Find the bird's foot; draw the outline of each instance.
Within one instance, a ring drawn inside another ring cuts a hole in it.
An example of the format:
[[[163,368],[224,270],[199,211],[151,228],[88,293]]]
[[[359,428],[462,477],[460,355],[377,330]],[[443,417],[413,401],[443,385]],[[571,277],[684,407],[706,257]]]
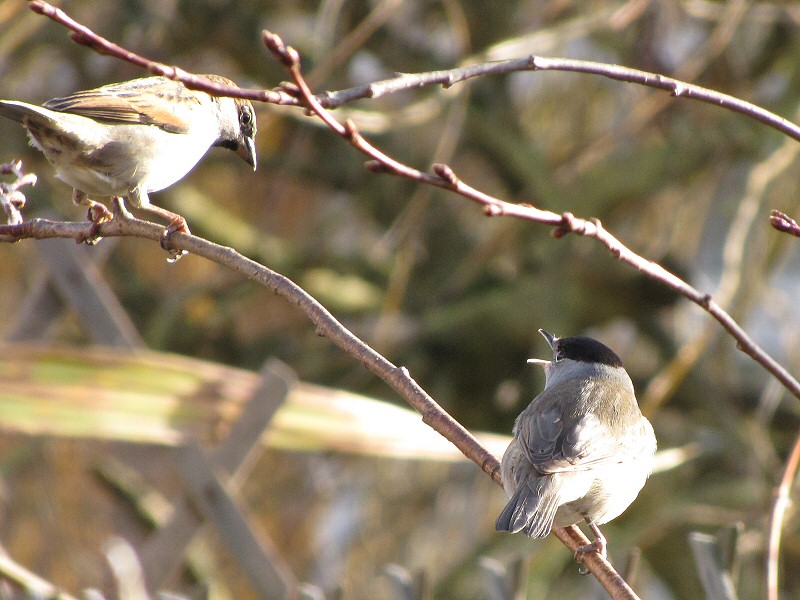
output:
[[[172,220],[168,227],[163,232],[160,242],[162,248],[168,252],[170,256],[167,260],[170,263],[175,263],[183,256],[189,253],[185,250],[179,250],[174,248],[171,241],[171,237],[176,233],[191,234],[186,221],[181,215],[176,215],[176,218]]]
[[[575,552],[574,557],[577,562],[584,563],[584,558],[587,554],[596,553],[605,560],[607,557],[607,541],[597,525],[589,518],[585,517],[587,523],[595,536],[595,540],[590,543],[578,547]],[[582,564],[579,570],[581,574],[585,575],[589,573],[588,567]]]
[[[91,224],[89,231],[86,235],[80,235],[75,239],[79,243],[84,243],[88,245],[96,245],[102,239],[99,233],[99,229],[102,224],[111,221],[113,217],[112,212],[102,204],[88,200],[81,204],[88,204],[87,217]]]

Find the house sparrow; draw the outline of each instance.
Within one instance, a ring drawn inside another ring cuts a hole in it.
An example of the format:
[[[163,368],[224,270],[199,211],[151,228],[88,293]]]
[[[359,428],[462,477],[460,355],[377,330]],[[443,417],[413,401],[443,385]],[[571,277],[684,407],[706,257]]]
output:
[[[497,519],[496,530],[514,533],[521,531],[533,538],[542,538],[549,534],[553,526],[566,527],[585,519],[596,537],[594,542],[578,549],[578,554],[596,550],[605,556],[606,541],[597,526],[616,518],[634,501],[651,471],[657,442],[651,424],[641,413],[636,400],[632,383],[618,356],[599,341],[583,336],[559,338],[539,329],[552,347],[553,361],[534,359],[528,361],[544,367],[546,380],[544,389],[517,418],[514,428],[514,436],[501,461],[502,482],[510,500]]]
[[[253,107],[247,100],[213,96],[186,88],[182,83],[163,77],[148,77],[105,86],[50,100],[41,107],[18,101],[0,100],[0,115],[20,122],[27,130],[32,145],[42,151],[56,170],[56,176],[73,187],[73,202],[88,207],[90,220],[96,225],[112,218],[109,209],[88,197],[127,197],[134,207],[146,210],[170,220],[162,243],[175,231],[189,232],[184,217],[151,204],[148,194],[168,187],[183,178],[199,161],[212,145],[232,150],[255,169],[256,159],[254,140],[256,123]],[[217,75],[203,75],[213,82],[235,86],[231,80]],[[95,243],[98,238],[91,236],[86,242]]]

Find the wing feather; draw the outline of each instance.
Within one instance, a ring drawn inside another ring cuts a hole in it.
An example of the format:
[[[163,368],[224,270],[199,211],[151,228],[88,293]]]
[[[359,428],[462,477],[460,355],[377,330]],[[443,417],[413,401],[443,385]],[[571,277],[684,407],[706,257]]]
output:
[[[590,389],[584,381],[563,382],[558,388],[558,395],[552,393],[552,388],[545,389],[518,418],[516,433],[528,459],[537,471],[543,474],[584,470],[606,463],[619,463],[638,454],[645,448],[638,448],[635,441],[643,436],[639,430],[626,424],[601,422],[595,415],[598,411],[586,409],[586,401],[597,405],[614,406],[622,401],[614,391],[605,389],[601,386]],[[564,403],[564,398],[573,400]]]
[[[173,133],[186,133],[189,128],[189,121],[182,115],[187,109],[186,103],[200,103],[199,97],[185,88],[182,84],[164,77],[150,77],[79,92],[60,98],[49,100],[43,106],[52,110],[75,114],[112,123],[138,123],[152,125]]]

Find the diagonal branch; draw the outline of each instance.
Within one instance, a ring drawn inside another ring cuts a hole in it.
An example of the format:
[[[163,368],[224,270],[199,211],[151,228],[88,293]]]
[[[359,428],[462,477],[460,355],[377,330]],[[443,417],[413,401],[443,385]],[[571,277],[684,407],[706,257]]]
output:
[[[177,67],[154,61],[126,49],[97,34],[87,27],[73,19],[62,10],[43,0],[29,0],[29,8],[35,12],[43,15],[63,25],[72,30],[71,39],[77,43],[88,47],[102,55],[110,55],[133,64],[158,75],[182,82],[188,88],[220,96],[231,96],[255,101],[279,104],[286,103],[294,103],[290,97],[277,91],[247,89],[213,82],[201,76],[196,75]]]
[[[202,238],[178,232],[169,240],[177,250],[184,250],[207,259],[255,281],[300,308],[314,324],[318,334],[325,337],[383,380],[407,402],[422,415],[423,421],[453,444],[468,458],[474,462],[497,483],[501,483],[499,461],[462,426],[437,404],[411,376],[405,367],[395,365],[347,329],[323,306],[303,289],[288,278],[242,255],[232,248],[220,246]],[[163,226],[134,218],[119,204],[114,211],[115,218],[96,227],[90,222],[62,222],[43,219],[36,219],[13,225],[0,225],[0,240],[44,239],[53,237],[83,239],[91,232],[102,237],[138,237],[160,242],[163,234]],[[585,561],[597,578],[612,594],[613,598],[637,598],[630,588],[605,559],[594,553],[586,556]],[[576,526],[565,528],[556,528],[552,531],[572,552],[589,541]]]
[[[403,164],[380,151],[362,136],[353,122],[339,123],[311,92],[302,75],[298,53],[291,47],[284,44],[280,37],[269,32],[263,32],[264,42],[280,62],[288,68],[294,80],[294,84],[309,108],[337,134],[347,140],[358,150],[371,158],[366,167],[375,172],[386,173],[449,190],[483,206],[487,216],[512,216],[556,227],[553,235],[558,238],[570,233],[596,239],[609,249],[614,257],[634,267],[692,301],[713,316],[736,341],[739,349],[749,355],[775,377],[796,397],[800,400],[800,383],[785,368],[754,342],[739,324],[708,294],[704,294],[658,264],[648,260],[634,252],[604,228],[599,220],[579,218],[568,212],[560,214],[523,204],[516,204],[491,196],[464,183],[448,165],[433,164],[434,174],[425,173]]]

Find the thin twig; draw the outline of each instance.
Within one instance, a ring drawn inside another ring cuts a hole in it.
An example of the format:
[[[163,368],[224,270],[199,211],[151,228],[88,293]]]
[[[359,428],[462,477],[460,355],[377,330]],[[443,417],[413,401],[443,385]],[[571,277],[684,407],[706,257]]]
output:
[[[738,323],[708,294],[704,294],[658,264],[648,260],[632,251],[603,227],[599,220],[579,218],[568,212],[560,214],[527,205],[511,203],[489,195],[464,183],[448,165],[433,164],[434,174],[424,173],[389,157],[365,139],[351,120],[341,124],[325,109],[307,86],[300,69],[299,54],[291,47],[285,45],[278,35],[265,31],[263,35],[264,42],[273,54],[290,70],[296,87],[302,94],[309,108],[334,131],[371,159],[366,166],[374,172],[391,174],[449,190],[483,206],[487,216],[511,216],[553,226],[555,238],[571,233],[596,239],[606,247],[614,257],[636,268],[655,280],[673,289],[711,314],[730,334],[737,341],[737,347],[755,360],[774,376],[796,397],[800,400],[800,383],[779,363],[754,342]]]
[[[191,89],[207,92],[214,95],[242,98],[255,101],[278,104],[288,103],[295,104],[291,97],[276,91],[249,89],[213,82],[199,75],[193,74],[178,67],[154,61],[126,49],[104,38],[73,19],[62,10],[43,0],[29,0],[29,8],[35,12],[43,15],[63,25],[72,30],[71,39],[77,43],[88,47],[100,54],[112,56],[136,65],[156,75],[179,81]]]
[[[294,85],[306,102],[308,107],[334,131],[373,159],[372,167],[447,189],[452,189],[455,184],[454,180],[438,170],[436,176],[423,173],[405,165],[386,155],[370,144],[359,134],[355,125],[350,121],[341,124],[322,106],[310,90],[301,72],[299,54],[292,46],[287,46],[277,34],[264,31],[262,37],[266,46],[273,54],[289,71],[294,81]],[[613,598],[637,598],[634,592],[610,564],[598,553],[589,553],[581,556],[588,568]],[[573,525],[565,528],[553,527],[553,534],[575,554],[578,547],[588,542],[580,529]],[[486,201],[492,206],[497,206],[497,200],[476,190],[472,190],[472,196]],[[496,463],[490,472],[497,482],[501,483]],[[554,214],[553,225],[559,225],[563,218]],[[533,208],[544,218],[545,212]]]
[[[766,596],[768,600],[779,600],[779,582],[778,578],[779,568],[779,558],[780,542],[785,512],[790,500],[791,487],[800,465],[800,436],[798,434],[786,463],[780,484],[775,492],[769,518],[769,535],[766,562]]]
[[[675,97],[692,99],[711,104],[742,114],[777,130],[800,142],[800,126],[761,107],[733,96],[659,74],[607,63],[530,55],[526,57],[465,66],[447,70],[418,73],[402,73],[392,78],[338,91],[323,92],[316,99],[324,108],[335,108],[360,99],[374,99],[393,93],[435,85],[447,88],[472,78],[525,71],[565,71],[592,74],[667,91]],[[105,39],[70,17],[62,10],[42,0],[29,0],[29,8],[71,29],[73,40],[102,54],[113,56],[141,67],[153,73],[183,82],[187,87],[223,96],[239,97],[255,101],[286,105],[305,106],[305,102],[293,88],[285,87],[281,90],[257,90],[216,84],[182,69],[145,58]]]
[[[531,55],[526,57],[465,66],[453,69],[421,73],[400,74],[396,77],[344,90],[323,93],[318,96],[320,103],[327,108],[334,108],[358,99],[367,98],[372,99],[401,91],[435,85],[440,85],[447,88],[472,78],[525,71],[565,71],[597,75],[612,79],[667,91],[671,96],[697,100],[737,112],[769,126],[800,142],[800,126],[761,107],[733,96],[659,74],[622,66],[581,60],[544,57]]]

